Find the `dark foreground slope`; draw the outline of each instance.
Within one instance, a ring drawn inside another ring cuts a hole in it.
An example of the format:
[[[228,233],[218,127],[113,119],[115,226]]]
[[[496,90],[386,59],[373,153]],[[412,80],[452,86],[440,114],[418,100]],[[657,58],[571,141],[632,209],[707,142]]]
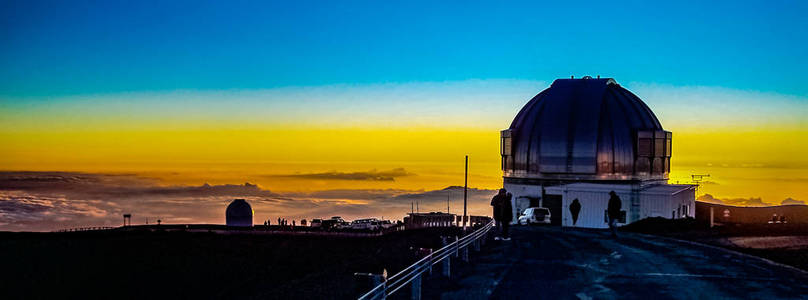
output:
[[[131,232],[116,231],[65,233],[0,233],[0,256],[3,260],[0,282],[0,299],[87,298],[149,299],[162,298],[296,298],[300,299],[321,298],[349,298],[355,295],[356,283],[353,272],[379,272],[386,267],[391,275],[414,261],[415,255],[411,248],[440,246],[440,234],[450,234],[446,230],[432,229],[399,232],[379,237],[330,237],[135,231]]]
[[[703,245],[661,237],[623,232],[618,239],[610,238],[608,231],[542,226],[521,226],[513,229],[512,241],[495,241],[478,253],[473,253],[470,266],[453,270],[457,275],[445,289],[427,289],[426,299],[656,299],[805,299],[808,294],[808,274],[795,269],[769,263],[758,258]]]
[[[735,223],[725,224],[711,228],[707,222],[695,219],[682,219],[648,218],[622,227],[621,230],[640,233],[657,235],[707,244],[762,257],[776,262],[793,266],[808,271],[808,223],[769,224],[764,222],[751,224]],[[744,243],[749,240],[756,241],[756,243]]]

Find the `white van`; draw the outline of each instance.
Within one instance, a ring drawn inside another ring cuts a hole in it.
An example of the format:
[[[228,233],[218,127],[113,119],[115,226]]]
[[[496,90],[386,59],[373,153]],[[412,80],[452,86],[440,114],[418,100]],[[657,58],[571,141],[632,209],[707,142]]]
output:
[[[526,209],[518,218],[518,222],[520,225],[539,224],[551,224],[551,214],[548,208],[540,207],[531,207]]]
[[[364,219],[354,220],[351,224],[351,229],[364,230],[369,230],[374,231],[380,229],[381,225],[378,219],[374,218],[370,218],[368,219]]]

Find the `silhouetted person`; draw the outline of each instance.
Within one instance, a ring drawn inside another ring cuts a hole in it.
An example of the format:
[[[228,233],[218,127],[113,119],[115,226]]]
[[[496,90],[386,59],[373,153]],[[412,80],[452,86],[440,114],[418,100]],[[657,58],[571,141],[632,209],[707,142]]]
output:
[[[608,208],[607,212],[609,221],[609,227],[611,231],[611,236],[615,238],[617,237],[616,231],[617,229],[617,224],[619,217],[620,219],[622,203],[619,197],[614,191],[609,191],[610,197],[608,204]]]
[[[294,220],[292,220],[292,227],[295,227],[296,225],[296,221]]]
[[[573,226],[575,226],[581,209],[581,205],[578,199],[574,199],[572,203],[570,204],[569,209],[571,213],[573,221]]]
[[[267,221],[265,221],[264,224],[265,227],[269,226],[268,225]]]
[[[499,190],[498,194],[493,197],[491,203],[493,207],[493,213],[496,224],[497,227],[501,228],[501,233],[502,237],[495,237],[495,240],[510,240],[509,233],[509,225],[513,218],[511,200],[512,195],[503,188]]]
[[[280,225],[281,227],[282,223],[281,221],[282,221],[280,217],[277,219],[277,223],[279,227]]]

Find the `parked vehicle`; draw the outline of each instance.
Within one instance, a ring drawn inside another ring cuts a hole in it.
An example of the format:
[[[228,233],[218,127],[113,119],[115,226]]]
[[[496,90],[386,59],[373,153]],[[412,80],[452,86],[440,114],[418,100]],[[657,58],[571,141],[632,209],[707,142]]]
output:
[[[312,219],[310,223],[310,227],[314,228],[318,228],[322,226],[322,219]]]
[[[330,219],[326,219],[322,221],[321,229],[327,230],[336,229],[340,229],[340,225],[339,224],[336,220]]]
[[[389,220],[383,220],[381,221],[380,222],[380,226],[385,229],[390,228],[396,225]]]
[[[539,224],[551,224],[551,214],[548,208],[540,207],[531,207],[526,209],[518,218],[518,222],[520,225]]]
[[[330,219],[335,223],[333,228],[342,229],[350,227],[350,223],[346,222],[344,219],[339,216],[334,216]]]
[[[369,230],[373,231],[377,230],[381,228],[381,224],[379,220],[375,218],[370,218],[368,219],[362,219],[354,220],[351,224],[351,229],[362,230]]]

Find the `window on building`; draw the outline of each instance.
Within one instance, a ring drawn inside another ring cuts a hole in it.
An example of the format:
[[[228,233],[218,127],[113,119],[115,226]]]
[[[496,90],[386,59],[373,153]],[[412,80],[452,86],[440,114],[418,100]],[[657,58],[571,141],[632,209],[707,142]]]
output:
[[[666,157],[670,157],[671,155],[671,148],[672,143],[670,138],[666,139],[666,150],[665,155]]]
[[[507,159],[511,156],[512,150],[512,145],[511,130],[502,130],[501,133],[501,148],[502,166],[502,170],[508,170],[509,159]]]
[[[503,156],[507,156],[511,155],[511,149],[512,145],[511,136],[511,131],[509,130],[504,130],[502,131],[501,132],[501,155]]]
[[[641,156],[650,156],[652,155],[651,151],[652,147],[651,142],[652,144],[652,139],[648,138],[640,138],[638,141],[638,155]]]
[[[655,156],[659,157],[664,156],[665,142],[665,140],[660,138],[656,138],[658,139],[655,139],[654,148],[654,156]]]

